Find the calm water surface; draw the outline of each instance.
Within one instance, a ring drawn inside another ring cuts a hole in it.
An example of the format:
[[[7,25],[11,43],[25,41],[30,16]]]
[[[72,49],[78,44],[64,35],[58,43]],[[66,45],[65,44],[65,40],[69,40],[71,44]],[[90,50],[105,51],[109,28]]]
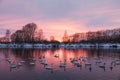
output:
[[[110,67],[112,60],[117,59],[115,60],[119,60],[120,58],[120,50],[112,49],[81,49],[71,50],[57,49],[49,50],[31,49],[0,49],[0,80],[120,80],[120,65],[114,65],[112,69]],[[87,66],[85,68],[85,61],[83,60],[77,60],[82,63],[82,67],[78,67],[72,63],[71,64],[70,58],[86,58],[91,65],[91,67]],[[12,63],[16,64],[20,61],[22,60],[26,62],[21,64],[23,65],[22,66],[18,66],[15,68],[10,68],[10,65],[8,61],[5,60],[8,58],[10,59]],[[44,59],[48,64],[48,65],[53,67],[53,70],[48,70],[44,68],[47,67],[40,63],[39,58],[39,57],[43,57]],[[60,61],[64,61],[65,58],[66,60],[66,67],[61,68],[59,67]],[[95,57],[99,57],[102,59],[102,63],[97,64],[95,60]],[[33,65],[30,64],[31,60],[32,59],[36,59],[35,64]],[[105,68],[100,68],[99,65],[103,63],[105,63]],[[59,57],[55,57],[55,55],[59,55]]]

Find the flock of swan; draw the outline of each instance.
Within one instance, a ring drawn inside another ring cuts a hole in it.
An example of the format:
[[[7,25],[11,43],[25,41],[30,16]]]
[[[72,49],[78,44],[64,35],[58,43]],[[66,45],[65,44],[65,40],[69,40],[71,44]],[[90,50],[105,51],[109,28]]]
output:
[[[76,58],[70,58],[68,61],[75,66],[82,68],[84,65],[84,67],[89,69],[91,72],[92,68],[92,65],[94,64],[90,63],[90,61],[88,57],[81,57],[83,56]],[[42,65],[44,65],[44,68],[47,70],[51,70],[52,72],[54,68],[53,65],[54,63],[49,64],[46,60],[45,57],[46,56],[42,56],[38,58],[40,59],[38,60],[37,60],[34,58],[29,58],[29,65],[35,65],[35,62],[38,61],[40,61],[38,62]],[[25,60],[21,60],[17,62],[13,61],[11,60],[13,59],[7,58],[6,57],[6,61],[9,63],[9,67],[12,68],[16,68],[22,66],[23,66],[23,65],[26,61]],[[96,63],[98,67],[104,69],[104,71],[107,67],[108,69],[108,66],[105,65],[108,64],[107,62],[103,61],[103,57],[95,57],[94,59],[95,65]],[[111,62],[109,64],[109,68],[112,70],[115,66],[120,65],[120,59],[116,58],[112,59],[111,58]],[[63,61],[60,61],[59,66],[61,68],[66,68],[67,66],[66,62],[67,64],[67,60],[65,57]],[[56,58],[59,58],[59,54],[57,54],[53,56]]]

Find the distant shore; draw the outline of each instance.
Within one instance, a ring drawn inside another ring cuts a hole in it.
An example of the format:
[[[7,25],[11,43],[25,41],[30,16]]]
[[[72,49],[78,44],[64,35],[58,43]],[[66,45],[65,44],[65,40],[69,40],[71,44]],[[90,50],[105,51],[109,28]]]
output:
[[[32,48],[47,49],[59,48],[68,49],[72,49],[87,48],[102,48],[106,49],[113,48],[120,49],[120,43],[98,43],[100,44],[96,43],[92,44],[93,43],[65,43],[67,44],[63,43],[47,43],[49,44],[41,43],[35,43],[37,44],[27,43],[22,44],[16,43],[10,43],[6,44],[4,43],[0,43],[0,48]]]

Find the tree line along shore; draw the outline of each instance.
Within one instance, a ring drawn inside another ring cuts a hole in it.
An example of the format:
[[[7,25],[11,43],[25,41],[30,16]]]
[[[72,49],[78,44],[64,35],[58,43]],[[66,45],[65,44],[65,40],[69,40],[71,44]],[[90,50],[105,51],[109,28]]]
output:
[[[13,33],[11,33],[9,29],[8,31],[7,29],[5,37],[1,37],[0,39],[0,43],[3,44],[13,43],[20,44],[26,43],[33,44],[52,44],[50,43],[55,44],[55,43],[58,44],[75,44],[77,45],[82,44],[86,45],[91,44],[91,46],[98,46],[98,47],[102,45],[103,44],[114,44],[115,46],[115,43],[117,47],[118,45],[116,44],[120,44],[120,28],[116,29],[107,30],[93,31],[95,32],[91,31],[90,31],[82,33],[77,33],[70,35],[68,35],[66,29],[65,32],[64,31],[63,35],[61,39],[61,41],[56,40],[54,36],[52,35],[54,34],[51,34],[50,39],[46,38],[44,34],[42,29],[38,29],[36,24],[34,23],[29,23],[22,27],[22,29],[18,30],[17,30]],[[97,44],[99,45],[96,45]]]

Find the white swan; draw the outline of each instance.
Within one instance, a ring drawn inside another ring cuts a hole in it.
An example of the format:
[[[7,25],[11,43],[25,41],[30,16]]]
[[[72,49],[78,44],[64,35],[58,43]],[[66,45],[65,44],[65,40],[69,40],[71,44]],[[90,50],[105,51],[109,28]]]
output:
[[[82,63],[81,61],[78,65],[77,63],[77,67],[82,67]]]
[[[45,60],[44,65],[48,65],[48,64]]]
[[[99,65],[99,67],[105,69],[105,63],[101,64],[103,65]]]
[[[10,63],[13,61],[9,58],[6,58],[6,61]]]
[[[59,58],[59,54],[57,54],[53,57]]]
[[[45,63],[45,60],[44,60],[39,63],[43,64]]]
[[[12,68],[16,68],[18,66],[15,64],[15,60],[13,63],[9,63],[11,69]]]
[[[51,66],[47,65],[46,67],[45,65],[45,69],[49,70],[53,70],[52,64],[53,65],[52,63]]]
[[[116,62],[115,60],[115,65],[120,65],[120,61],[118,59]]]
[[[78,65],[80,63],[78,61],[74,61],[74,65]]]
[[[60,63],[59,67],[66,67],[66,63],[65,62],[61,62],[60,60]]]
[[[86,61],[85,66],[91,66],[91,63],[87,62]]]
[[[48,65],[47,61],[46,61],[43,59],[39,62],[44,65]]]
[[[22,66],[22,63],[20,62],[17,63],[18,66]]]
[[[39,59],[40,63],[41,62],[45,60],[42,58]]]
[[[102,63],[102,61],[98,59],[97,61],[96,59],[96,65],[98,63]]]
[[[10,64],[10,68],[16,68],[18,66],[15,64]]]
[[[34,58],[32,58],[32,61],[36,61],[36,59]]]
[[[35,65],[35,62],[31,61],[33,62],[28,63],[31,65]]]
[[[21,63],[25,63],[25,61],[21,60],[22,61],[18,61]]]

